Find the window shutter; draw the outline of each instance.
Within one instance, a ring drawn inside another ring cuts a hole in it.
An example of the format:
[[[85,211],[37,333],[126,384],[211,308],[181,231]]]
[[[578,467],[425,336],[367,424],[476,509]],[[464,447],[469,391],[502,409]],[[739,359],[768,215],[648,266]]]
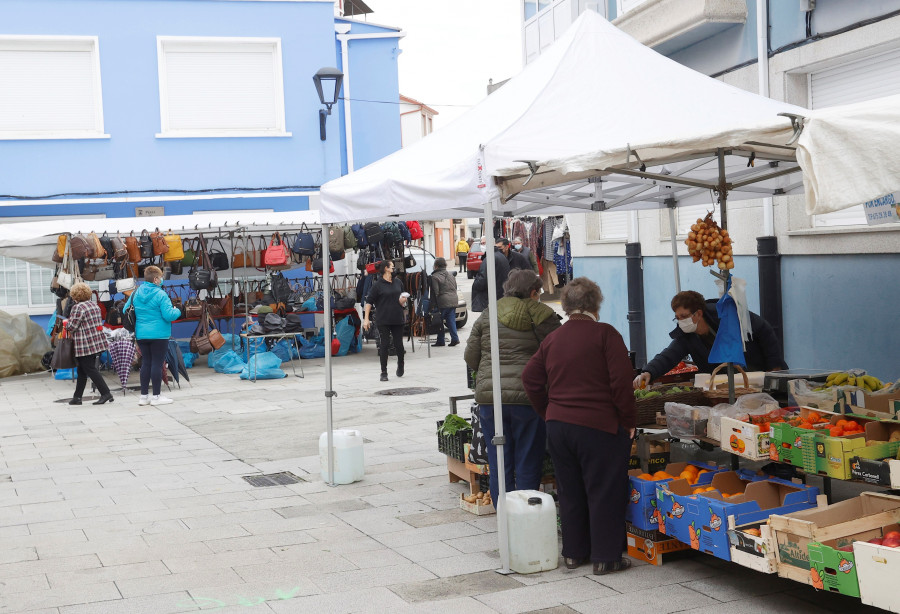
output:
[[[690,231],[690,227],[695,224],[698,218],[704,218],[713,206],[711,205],[691,205],[676,208],[676,212],[677,236],[686,236]],[[712,218],[720,225],[721,221],[720,209],[717,207]],[[665,222],[667,226],[669,222]]]
[[[628,232],[628,212],[622,211],[605,211],[600,213],[600,239],[618,239],[627,238]]]

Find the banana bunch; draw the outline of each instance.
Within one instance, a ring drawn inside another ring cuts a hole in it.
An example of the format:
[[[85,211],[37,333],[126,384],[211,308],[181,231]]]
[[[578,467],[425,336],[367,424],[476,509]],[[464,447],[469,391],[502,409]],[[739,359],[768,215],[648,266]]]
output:
[[[838,386],[845,386],[862,388],[870,392],[874,392],[886,387],[878,378],[868,375],[856,375],[846,372],[837,372],[829,375],[824,385],[814,390],[823,391]]]

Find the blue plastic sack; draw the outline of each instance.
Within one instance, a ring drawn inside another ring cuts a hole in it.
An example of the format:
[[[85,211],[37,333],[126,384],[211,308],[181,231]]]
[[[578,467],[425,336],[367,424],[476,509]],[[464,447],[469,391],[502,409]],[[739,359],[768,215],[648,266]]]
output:
[[[48,321],[46,329],[46,333],[49,337],[51,335],[57,318],[57,311],[55,308]]]
[[[246,366],[246,364],[240,356],[235,352],[230,350],[226,352],[218,355],[214,362],[210,359],[210,365],[217,373],[232,374],[236,374],[241,373]]]
[[[271,352],[267,352],[257,354],[251,357],[249,363],[241,370],[240,378],[244,380],[253,379],[280,379],[286,377],[286,373],[280,368],[282,361],[277,355]]]
[[[252,356],[256,354],[264,353],[268,351],[265,338],[257,337],[259,338],[248,338],[244,340],[249,348],[249,355]]]
[[[288,339],[282,339],[273,345],[271,351],[281,358],[282,362],[287,362],[300,357],[299,356],[298,351],[292,341]]]
[[[316,294],[311,297],[303,302],[300,308],[300,311],[316,311]]]
[[[193,367],[195,362],[199,355],[196,353],[191,352],[182,352],[182,356],[185,364],[185,367],[189,369]]]
[[[57,380],[75,380],[77,377],[77,368],[70,369],[60,369],[55,371],[54,378]]]
[[[309,342],[300,348],[300,358],[304,359],[319,358],[324,358],[325,354],[325,348],[323,344]]]
[[[222,336],[225,342],[220,348],[211,352],[207,356],[207,363],[210,368],[215,368],[215,365],[223,355],[229,352],[232,352],[232,342],[233,336],[229,333],[224,333]],[[240,347],[238,344],[236,347]]]
[[[336,337],[340,342],[340,348],[336,356],[344,356],[348,354],[354,344],[355,332],[356,334],[355,328],[350,321],[350,318],[342,318],[335,326],[335,333]]]
[[[709,353],[709,362],[713,364],[730,362],[745,367],[746,363],[744,354],[740,323],[736,304],[733,298],[726,292],[719,300],[717,304],[717,310],[720,320],[719,325],[713,345]]]

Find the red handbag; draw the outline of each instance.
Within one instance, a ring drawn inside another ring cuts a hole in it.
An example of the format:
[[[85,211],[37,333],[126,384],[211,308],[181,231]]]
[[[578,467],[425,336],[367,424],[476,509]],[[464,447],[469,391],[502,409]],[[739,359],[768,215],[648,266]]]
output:
[[[264,263],[266,267],[276,267],[287,266],[290,260],[289,251],[286,244],[281,239],[280,233],[276,232],[272,236],[265,252]]]

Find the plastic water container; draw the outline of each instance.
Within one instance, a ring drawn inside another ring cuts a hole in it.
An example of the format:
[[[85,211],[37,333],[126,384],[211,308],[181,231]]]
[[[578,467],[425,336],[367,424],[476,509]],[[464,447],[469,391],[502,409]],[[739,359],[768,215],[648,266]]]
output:
[[[505,508],[508,524],[508,537],[510,557],[510,569],[520,574],[529,574],[558,568],[558,548],[556,510],[555,503],[551,495],[536,490],[518,490],[506,493]]]
[[[335,429],[333,433],[334,467],[334,483],[339,484],[348,484],[362,479],[365,473],[364,468],[363,439],[362,435],[358,430],[342,429]],[[321,473],[323,480],[328,481],[328,432],[321,434],[319,442]]]

